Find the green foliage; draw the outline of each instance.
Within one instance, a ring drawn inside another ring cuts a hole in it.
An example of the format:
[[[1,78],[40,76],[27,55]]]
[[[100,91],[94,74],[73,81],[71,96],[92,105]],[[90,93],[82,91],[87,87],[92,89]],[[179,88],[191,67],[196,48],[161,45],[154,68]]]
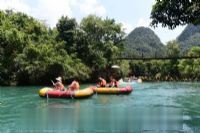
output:
[[[181,53],[183,54],[187,54],[187,53],[191,48],[196,46],[200,46],[200,25],[191,25],[191,24],[187,26],[184,30],[179,36],[177,39],[177,40],[180,45]]]
[[[61,17],[56,27],[52,29],[48,28],[42,23],[31,17],[19,12],[16,13],[10,10],[4,12],[0,10],[0,70],[0,85],[8,85],[15,84],[24,85],[49,84],[51,79],[53,79],[58,76],[62,76],[65,82],[75,78],[82,81],[86,81],[92,78],[97,73],[106,73],[107,65],[114,63],[113,58],[117,56],[121,51],[123,44],[124,32],[123,32],[120,24],[116,24],[114,20],[108,19],[103,20],[95,16],[89,16],[83,19],[80,26],[77,23],[75,19],[71,19],[66,16]],[[98,25],[96,27],[92,24]],[[94,27],[95,32],[92,31]]]
[[[135,76],[138,77],[142,77],[144,81],[145,80],[150,81],[160,80],[165,81],[169,81],[181,79],[180,76],[178,69],[177,62],[167,61],[161,61],[151,60],[153,61],[148,61],[144,62],[140,61],[134,61],[130,62],[131,73],[130,74]]]
[[[97,77],[100,76],[107,77],[112,74],[118,78],[121,76],[125,77],[129,75],[141,76],[145,79],[150,80],[166,80],[189,79],[200,80],[200,59],[188,60],[183,60],[179,61],[175,60],[167,61],[151,61],[147,62],[139,61],[118,61],[114,59],[123,53],[122,52],[133,54],[138,56],[142,52],[146,57],[153,56],[161,56],[165,55],[165,49],[169,56],[179,56],[179,45],[174,41],[169,42],[166,49],[162,44],[157,36],[150,30],[146,28],[136,28],[127,38],[125,48],[124,47],[125,35],[121,27],[121,24],[115,22],[115,20],[107,18],[103,19],[99,17],[91,15],[85,18],[84,17],[79,25],[75,19],[64,16],[60,18],[56,27],[52,29],[47,27],[42,23],[35,19],[23,13],[7,10],[6,12],[0,11],[0,85],[11,85],[15,84],[22,85],[51,84],[51,80],[58,76],[62,76],[65,81],[69,81],[73,78],[76,78],[81,81],[96,81]],[[188,53],[189,56],[198,56],[200,52],[199,47],[193,47]],[[120,70],[115,70],[110,67],[114,64],[119,64]],[[198,41],[198,34],[191,34],[191,36],[195,36]]]
[[[179,44],[175,41],[169,41],[167,44],[167,56],[170,57],[178,57],[180,53],[180,51]]]
[[[2,21],[1,25],[0,26],[0,56],[2,57],[1,60],[1,66],[2,68],[0,72],[1,80],[2,78],[0,85],[1,83],[7,85],[8,85],[12,82],[9,81],[14,81],[15,76],[14,73],[16,70],[16,68],[14,64],[14,60],[17,55],[21,52],[26,45],[27,41],[24,33],[20,31],[15,28],[14,27],[12,23],[5,23],[7,22],[9,18],[3,17],[1,21]],[[3,14],[3,12],[0,13]],[[7,14],[2,15],[3,16]],[[3,82],[5,83],[2,83]]]
[[[156,2],[153,6],[151,13],[151,18],[152,20],[151,25],[153,26],[157,26],[159,22],[160,23],[165,27],[167,26],[171,29],[174,29],[176,26],[181,25],[190,24],[188,23],[196,24],[200,24],[200,1],[196,0],[156,0]]]
[[[76,37],[78,36],[76,36],[78,25],[75,19],[71,19],[66,16],[67,17],[62,16],[59,20],[59,21],[56,26],[58,31],[58,34],[57,39],[61,40],[65,42],[65,48],[68,53],[71,54],[75,52]]]
[[[37,46],[32,44],[30,45],[24,49],[23,53],[18,56],[15,61],[18,66],[18,71],[17,75],[18,81],[22,81],[22,85],[24,83],[23,80],[23,75],[26,75],[29,80],[29,84],[41,84],[46,82],[46,83],[50,82],[50,79],[54,79],[57,76],[62,76],[64,80],[67,80],[71,78],[76,77],[79,79],[86,79],[90,76],[88,75],[90,71],[79,59],[74,59],[67,54],[63,49],[59,49],[55,47],[51,44],[45,45],[39,45]],[[54,50],[57,49],[56,51]]]
[[[123,39],[125,34],[122,30],[121,25],[116,23],[113,19],[108,19],[108,18],[104,20],[101,18],[96,16],[90,15],[82,20],[80,24],[80,29],[81,29],[78,33],[79,39],[76,46],[77,54],[77,56],[85,62],[91,69],[94,73],[95,75],[91,76],[94,77],[92,76],[98,77],[96,76],[101,75],[107,71],[106,69],[110,66],[115,62],[113,59],[118,56],[123,48]]]
[[[184,79],[186,80],[190,79],[188,80],[199,80],[200,78],[200,59],[190,59],[192,60],[184,59],[186,60],[181,60],[178,66],[179,70],[183,76]],[[200,56],[200,47],[194,47],[193,48],[192,47],[188,53],[188,56]]]
[[[200,46],[198,47],[192,47],[188,53],[189,56],[200,56]]]
[[[140,61],[131,61],[130,64],[130,71],[131,69],[130,75],[135,75],[136,77],[140,77],[139,76],[143,78],[143,80],[152,81],[150,80],[156,81],[154,80],[175,81],[179,80],[186,81],[199,81],[200,79],[200,59],[184,59],[179,61],[175,60],[157,61],[151,60],[153,61],[144,61],[146,62]],[[175,41],[172,41],[168,43],[168,52],[170,48],[171,50],[173,51],[168,53],[173,57],[173,56],[177,56],[177,53],[179,52],[172,52],[175,51],[179,51],[178,48],[178,46]],[[199,56],[200,54],[200,47],[194,47],[190,49],[191,50],[187,53],[188,55],[189,56]]]
[[[84,47],[87,52],[86,56],[79,55],[79,57],[84,59],[83,60],[90,66],[99,67],[105,67],[107,63],[108,64],[112,64],[113,58],[117,56],[120,52],[120,48],[122,48],[123,44],[124,32],[123,32],[120,24],[116,24],[114,20],[112,19],[107,19],[103,20],[99,17],[90,15],[82,20],[80,26],[80,27],[83,31],[84,40],[83,40],[82,44],[78,44],[80,45],[84,45],[80,47]],[[81,48],[77,50],[81,51]]]
[[[165,48],[163,44],[161,42],[159,38],[151,29],[143,27],[140,27],[135,29],[126,37],[125,48],[125,52],[123,53],[126,57],[128,55],[134,57],[156,57],[154,56],[160,57],[165,55]]]
[[[125,77],[129,76],[130,72],[130,66],[129,61],[121,61],[120,63],[120,67],[122,74],[122,75],[119,76]]]

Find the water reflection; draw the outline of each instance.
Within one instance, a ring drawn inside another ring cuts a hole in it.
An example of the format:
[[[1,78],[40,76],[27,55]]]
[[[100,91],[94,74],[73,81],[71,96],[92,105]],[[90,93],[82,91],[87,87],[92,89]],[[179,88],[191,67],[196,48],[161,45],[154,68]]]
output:
[[[199,89],[189,91],[188,89],[187,91],[187,95],[183,95],[176,98],[177,103],[181,104],[181,106],[183,109],[184,113],[183,118],[184,126],[184,130],[190,132],[196,132],[200,131],[200,109],[199,100],[200,96],[199,91],[200,87]]]

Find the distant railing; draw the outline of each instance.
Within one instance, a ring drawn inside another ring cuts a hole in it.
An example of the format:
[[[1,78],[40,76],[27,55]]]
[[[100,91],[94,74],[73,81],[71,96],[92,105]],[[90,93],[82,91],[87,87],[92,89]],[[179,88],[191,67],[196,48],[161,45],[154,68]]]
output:
[[[200,58],[200,56],[183,56],[169,57],[142,57],[144,56],[140,57],[133,57],[127,56],[129,57],[122,57],[124,56],[115,58],[117,60],[166,60],[181,59],[196,59]]]

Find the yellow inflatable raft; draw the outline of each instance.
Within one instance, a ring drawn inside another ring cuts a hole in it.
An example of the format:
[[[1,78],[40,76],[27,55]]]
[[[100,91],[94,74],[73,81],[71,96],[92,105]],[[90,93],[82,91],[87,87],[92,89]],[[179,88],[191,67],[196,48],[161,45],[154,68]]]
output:
[[[123,88],[113,88],[105,87],[97,88],[93,88],[94,92],[101,94],[128,94],[132,92],[133,90],[134,89],[130,86],[127,86]]]
[[[62,98],[83,98],[88,97],[93,95],[93,89],[94,88],[90,87],[80,90],[74,91],[64,90],[66,91],[55,90],[52,88],[45,87],[45,88],[40,89],[39,92],[39,96],[43,97],[47,97]]]

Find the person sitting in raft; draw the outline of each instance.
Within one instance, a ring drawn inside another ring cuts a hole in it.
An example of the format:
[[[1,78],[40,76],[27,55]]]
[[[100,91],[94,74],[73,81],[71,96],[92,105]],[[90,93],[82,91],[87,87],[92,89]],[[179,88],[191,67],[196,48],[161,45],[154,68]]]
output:
[[[61,77],[57,77],[56,80],[58,82],[54,83],[53,84],[55,89],[57,90],[64,91],[64,85],[62,83],[62,78]]]
[[[106,87],[106,80],[101,77],[99,77],[99,81],[97,85],[97,87]]]
[[[109,87],[118,87],[119,85],[118,81],[117,80],[112,77],[114,76],[110,76],[110,82]]]
[[[79,82],[75,80],[69,85],[68,89],[69,87],[69,90],[74,91],[81,89],[80,88]]]

